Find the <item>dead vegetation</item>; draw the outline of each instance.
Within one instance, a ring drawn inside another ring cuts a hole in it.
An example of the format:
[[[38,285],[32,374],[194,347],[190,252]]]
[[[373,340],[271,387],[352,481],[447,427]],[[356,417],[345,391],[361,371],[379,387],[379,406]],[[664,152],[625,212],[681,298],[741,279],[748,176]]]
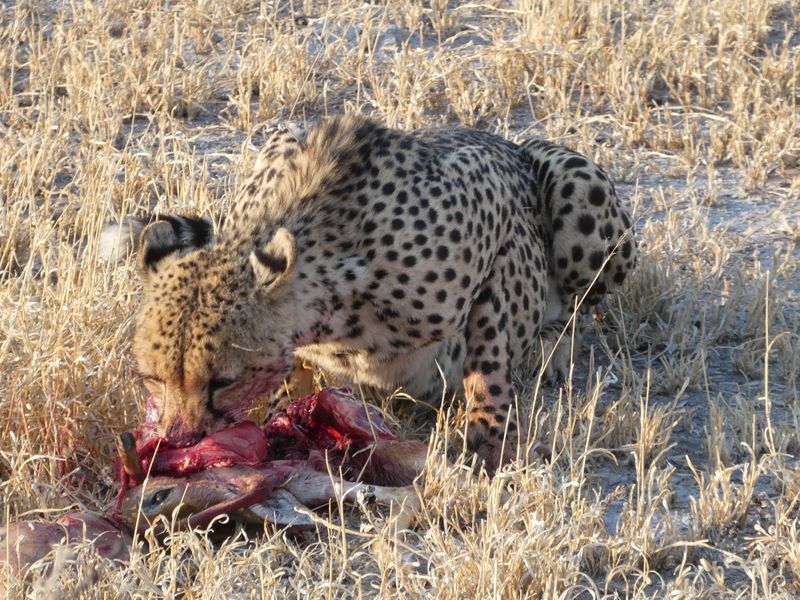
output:
[[[635,214],[643,251],[638,271],[595,321],[564,389],[544,388],[520,373],[520,405],[533,438],[553,451],[550,463],[519,461],[492,480],[467,478],[464,462],[444,460],[444,447],[461,448],[458,414],[439,420],[434,430],[422,512],[414,529],[396,537],[380,512],[331,507],[315,532],[298,541],[272,529],[255,541],[236,538],[218,546],[192,533],[177,533],[165,548],[136,551],[126,569],[112,570],[87,552],[57,553],[54,573],[36,573],[32,587],[9,580],[9,594],[63,597],[235,597],[650,598],[788,598],[800,595],[800,536],[798,529],[800,422],[800,318],[797,264],[800,235],[800,59],[797,0],[682,1],[540,0],[458,2],[403,0],[366,4],[350,1],[18,0],[0,6],[0,410],[0,521],[106,506],[113,493],[113,435],[143,416],[143,392],[129,371],[128,336],[138,288],[133,265],[111,269],[95,260],[102,225],[129,213],[157,210],[219,215],[240,173],[251,162],[265,126],[290,118],[301,122],[344,111],[362,111],[404,128],[460,122],[515,137],[545,136],[565,143],[607,165]],[[398,420],[424,437],[432,430],[400,406]]]

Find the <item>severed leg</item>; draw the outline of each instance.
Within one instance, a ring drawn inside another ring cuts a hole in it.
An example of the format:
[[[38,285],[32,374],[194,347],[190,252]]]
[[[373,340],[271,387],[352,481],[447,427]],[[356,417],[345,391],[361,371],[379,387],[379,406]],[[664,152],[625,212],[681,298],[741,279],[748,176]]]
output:
[[[286,489],[276,489],[271,497],[262,502],[251,505],[244,513],[252,521],[265,521],[281,527],[314,527],[314,522],[305,512],[298,510],[304,507],[303,503]]]
[[[393,503],[418,502],[417,494],[413,486],[391,487],[339,480],[329,474],[310,470],[299,471],[281,486],[299,500],[302,505],[310,507],[321,505],[331,500],[353,501],[359,496],[365,500],[391,506]]]

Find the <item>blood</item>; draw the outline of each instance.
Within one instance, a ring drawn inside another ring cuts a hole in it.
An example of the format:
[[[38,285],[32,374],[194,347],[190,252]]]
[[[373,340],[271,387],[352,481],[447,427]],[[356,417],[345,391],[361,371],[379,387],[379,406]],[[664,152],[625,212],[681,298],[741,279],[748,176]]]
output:
[[[345,388],[329,388],[290,402],[284,411],[273,416],[262,429],[249,420],[205,437],[194,446],[178,448],[156,434],[154,422],[147,422],[133,431],[142,473],[141,479],[132,478],[120,465],[120,489],[117,501],[117,509],[125,493],[134,485],[141,483],[146,476],[160,476],[183,477],[209,468],[239,465],[255,466],[277,460],[296,459],[306,460],[318,470],[342,469],[343,474],[360,473],[362,482],[380,484],[401,481],[409,483],[419,471],[415,465],[410,472],[394,452],[391,462],[384,457],[388,453],[374,452],[375,448],[385,448],[377,442],[396,442],[422,446],[413,450],[424,456],[424,445],[420,442],[406,442],[391,430],[377,408],[358,401]]]

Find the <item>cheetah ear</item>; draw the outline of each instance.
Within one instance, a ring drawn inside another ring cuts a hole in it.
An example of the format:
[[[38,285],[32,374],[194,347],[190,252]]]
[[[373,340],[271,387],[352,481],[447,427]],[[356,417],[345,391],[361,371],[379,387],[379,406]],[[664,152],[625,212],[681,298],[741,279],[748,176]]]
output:
[[[250,255],[250,262],[260,286],[267,289],[275,289],[287,281],[293,270],[296,257],[296,244],[294,236],[285,228],[279,228],[267,244],[253,251]]]
[[[142,231],[139,244],[141,257],[140,262],[141,272],[146,275],[157,270],[168,257],[177,258],[202,247],[210,243],[213,235],[213,228],[211,222],[206,219],[167,215],[159,217],[157,221],[149,225]]]

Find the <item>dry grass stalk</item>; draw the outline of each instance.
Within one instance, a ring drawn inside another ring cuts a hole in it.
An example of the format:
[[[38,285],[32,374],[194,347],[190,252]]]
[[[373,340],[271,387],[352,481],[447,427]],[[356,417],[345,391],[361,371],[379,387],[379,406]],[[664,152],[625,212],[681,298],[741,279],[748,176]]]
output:
[[[367,4],[344,0],[261,3],[250,0],[157,3],[151,0],[57,3],[27,0],[0,5],[0,412],[0,511],[4,521],[78,508],[104,508],[113,494],[113,436],[143,417],[142,391],[129,370],[128,339],[136,298],[135,258],[113,269],[96,261],[101,226],[127,214],[157,210],[220,216],[238,175],[250,166],[266,125],[289,118],[302,122],[345,110],[362,110],[403,128],[463,122],[518,138],[535,135],[560,140],[606,165],[635,213],[643,248],[639,269],[593,324],[563,389],[547,388],[530,373],[519,373],[521,423],[553,455],[547,463],[523,447],[518,461],[492,480],[470,476],[457,410],[433,423],[405,405],[378,399],[413,436],[433,436],[421,512],[413,529],[397,535],[395,522],[370,507],[321,510],[319,530],[298,541],[271,529],[254,541],[240,535],[216,547],[203,535],[177,532],[166,546],[137,550],[124,570],[111,569],[85,548],[57,553],[55,570],[36,569],[31,586],[9,579],[8,594],[75,597],[220,597],[549,597],[792,597],[798,589],[800,544],[797,533],[800,341],[797,196],[800,191],[800,55],[795,29],[797,2],[765,0],[691,2],[486,0],[470,3],[406,0]]]

